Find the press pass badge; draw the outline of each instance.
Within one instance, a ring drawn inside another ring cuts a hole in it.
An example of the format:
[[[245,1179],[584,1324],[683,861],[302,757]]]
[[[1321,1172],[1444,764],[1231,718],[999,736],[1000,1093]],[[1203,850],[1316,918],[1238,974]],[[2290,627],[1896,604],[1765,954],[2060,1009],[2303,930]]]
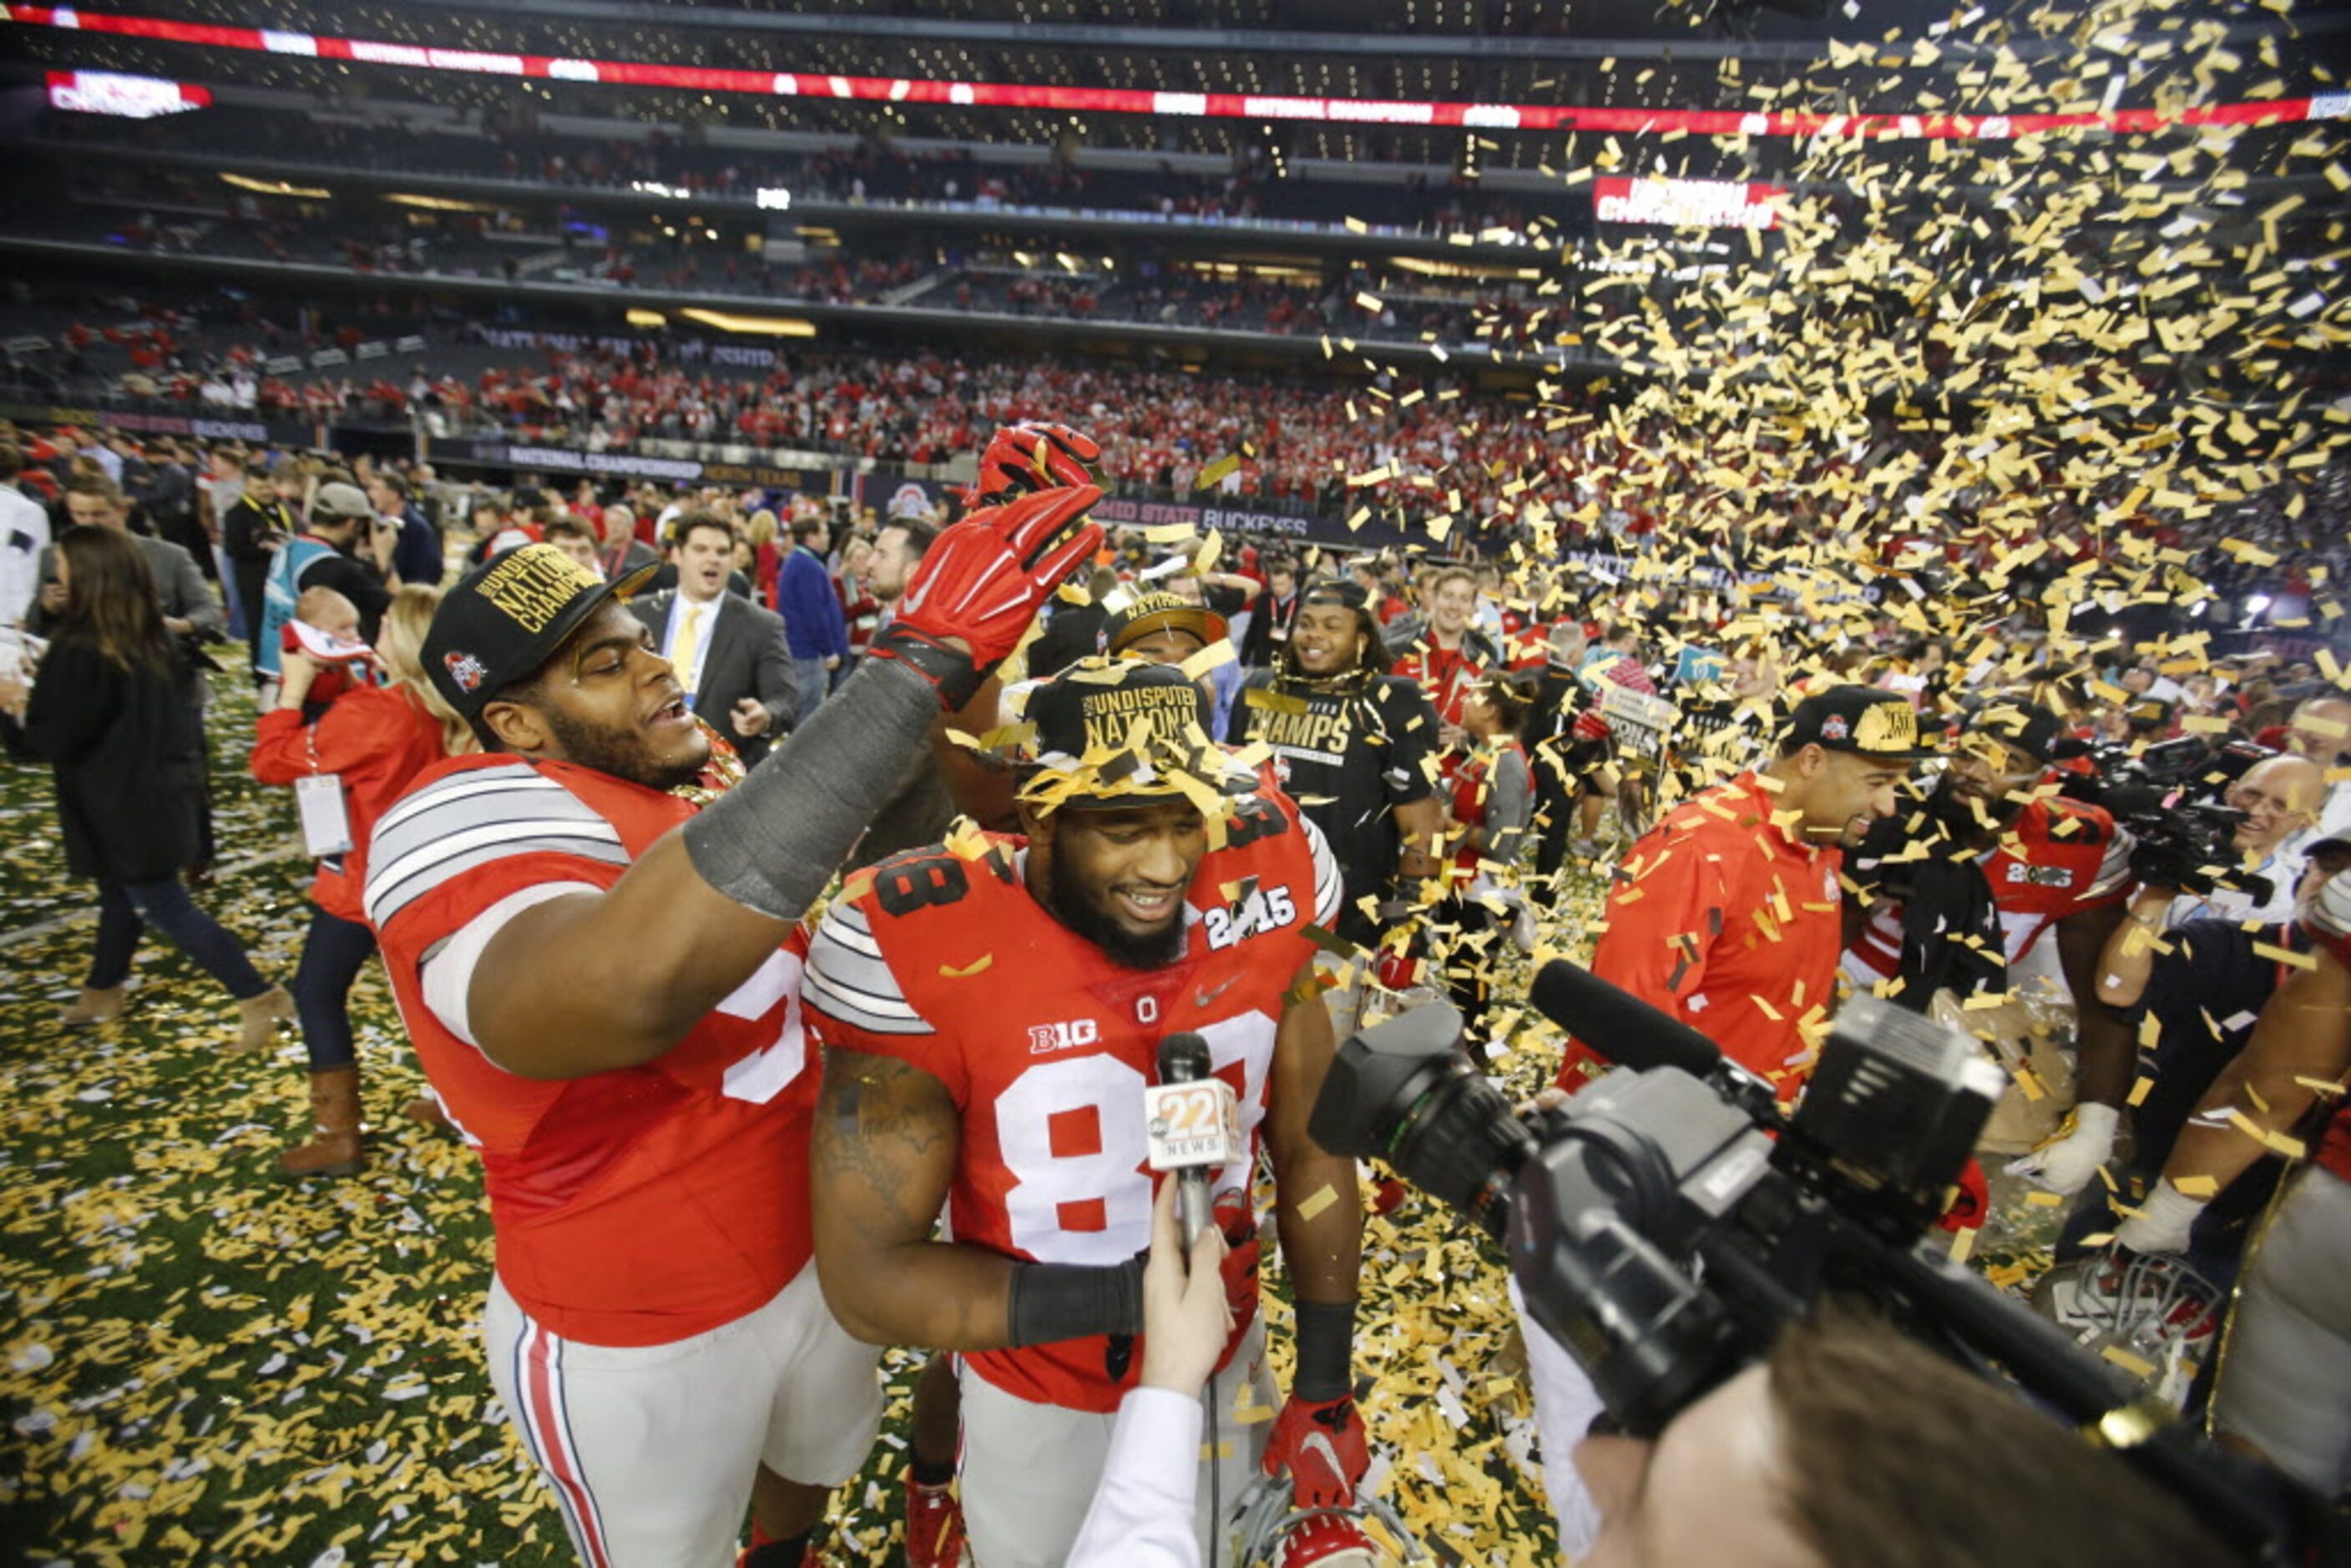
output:
[[[326,858],[349,852],[354,848],[344,791],[339,774],[319,773],[298,777],[294,785],[300,827],[306,852],[314,857]]]

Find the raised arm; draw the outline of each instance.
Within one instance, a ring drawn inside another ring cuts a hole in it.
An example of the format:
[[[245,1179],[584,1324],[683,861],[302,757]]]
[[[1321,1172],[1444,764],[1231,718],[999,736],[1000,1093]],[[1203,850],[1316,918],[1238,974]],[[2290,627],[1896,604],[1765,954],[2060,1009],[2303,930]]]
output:
[[[793,925],[826,885],[944,706],[955,706],[1017,643],[1042,598],[1098,544],[1100,529],[1082,517],[1101,493],[1090,488],[1048,492],[949,529],[926,556],[896,620],[846,689],[852,700],[829,704],[727,794],[648,849],[608,890],[564,892],[514,913],[488,936],[470,965],[461,1007],[473,1040],[497,1064],[526,1077],[561,1079],[643,1064],[669,1051],[708,1012],[771,961]],[[370,903],[391,874],[381,828],[371,853]],[[616,974],[640,983],[612,986]]]

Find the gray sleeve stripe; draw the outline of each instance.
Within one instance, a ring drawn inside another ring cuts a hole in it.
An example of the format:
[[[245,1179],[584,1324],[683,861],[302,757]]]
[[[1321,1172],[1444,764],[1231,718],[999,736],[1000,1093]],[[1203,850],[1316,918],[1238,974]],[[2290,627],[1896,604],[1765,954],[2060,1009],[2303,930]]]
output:
[[[869,939],[862,941],[825,923],[811,945],[807,965],[810,970],[820,972],[837,983],[886,999],[903,999],[903,991],[888,963]]]
[[[821,1013],[827,1014],[860,1029],[883,1034],[926,1034],[935,1032],[931,1025],[901,1003],[896,1013],[877,1012],[871,1004],[861,1002],[853,994],[844,993],[812,969],[804,974],[805,997]]]
[[[876,977],[862,974],[852,977],[842,973],[838,966],[828,964],[820,968],[810,966],[805,972],[809,979],[830,995],[879,1015],[911,1019],[918,1016],[899,990],[884,967],[875,967],[877,976],[887,989],[872,989],[856,983],[856,979],[869,979]]]
[[[617,843],[576,837],[549,836],[515,839],[502,837],[455,852],[399,878],[370,878],[365,899],[369,922],[379,929],[404,907],[460,875],[494,862],[527,853],[551,852],[625,867],[630,859]]]
[[[622,858],[617,832],[600,818],[585,823],[560,819],[537,818],[467,825],[459,831],[442,833],[404,852],[379,841],[371,846],[368,883],[371,891],[427,872],[449,857],[507,840],[577,841],[605,846],[617,854],[597,858]]]
[[[379,830],[400,824],[446,801],[494,790],[538,786],[561,792],[560,787],[544,779],[525,765],[487,768],[447,776],[397,801],[379,821]]]
[[[423,803],[421,810],[408,810],[417,802],[404,802],[399,811],[379,822],[371,837],[373,856],[398,858],[436,840],[486,824],[558,821],[575,831],[611,830],[602,817],[565,789],[531,773],[522,778],[457,794],[439,796]]]
[[[886,962],[877,943],[865,928],[852,929],[845,923],[838,926],[827,926],[823,934],[826,940],[851,953],[877,963]]]
[[[1316,907],[1315,923],[1327,927],[1339,915],[1343,895],[1343,881],[1325,836],[1312,820],[1301,815],[1301,821],[1305,830],[1314,868],[1315,879],[1314,895]]]

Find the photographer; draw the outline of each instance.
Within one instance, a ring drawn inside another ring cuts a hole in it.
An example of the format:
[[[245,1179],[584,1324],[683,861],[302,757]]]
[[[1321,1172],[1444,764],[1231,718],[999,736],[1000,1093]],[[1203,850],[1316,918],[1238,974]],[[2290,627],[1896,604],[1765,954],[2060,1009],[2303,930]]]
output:
[[[2100,988],[2111,1006],[2137,1008],[2133,1025],[2145,1031],[2137,1073],[2150,1085],[2127,1112],[2133,1134],[2130,1166],[2116,1173],[2117,1190],[2090,1183],[2069,1217],[2058,1249],[2061,1256],[2081,1252],[2083,1239],[2114,1229],[2117,1209],[2144,1201],[2199,1100],[2243,1048],[2257,1019],[2294,966],[2277,954],[2305,954],[2311,945],[2293,922],[2260,925],[2231,918],[2199,918],[2172,927],[2160,948],[2136,915],[2116,932],[2100,966]],[[2192,1259],[2205,1272],[2223,1281],[2232,1274],[2247,1232],[2274,1190],[2278,1164],[2265,1159],[2262,1169],[2218,1194],[2194,1225]],[[2309,908],[2331,876],[2351,867],[2351,839],[2314,843],[2299,886],[2288,889],[2297,907]]]
[[[2325,785],[2318,765],[2300,757],[2280,755],[2253,766],[2228,793],[2228,806],[2244,815],[2229,844],[2252,868],[2250,875],[2271,883],[2266,899],[2238,886],[2216,886],[2193,861],[2201,857],[2169,844],[2143,846],[2132,865],[2142,884],[2100,956],[2098,996],[2109,1007],[2129,1007],[2139,999],[2157,958],[2156,935],[2178,930],[2194,922],[2275,923],[2291,915],[2303,854],[2288,854],[2286,846],[2312,825]]]
[[[2134,840],[2103,808],[2057,797],[2044,780],[2064,741],[2063,720],[2043,708],[1998,701],[1970,716],[1921,812],[1891,819],[1872,831],[1855,858],[1854,876],[1865,894],[1846,904],[1846,977],[1912,1011],[1926,1011],[1936,992],[1946,988],[1960,1000],[2009,988],[2009,977],[2053,930],[2059,962],[2078,1014],[2079,1103],[2061,1135],[2023,1158],[2016,1168],[2062,1195],[2078,1191],[2110,1155],[2123,1100],[2130,1083],[2134,1044],[2117,1012],[2104,1003],[2095,982],[2099,957],[2122,915]]]
[[[2342,1288],[2351,1257],[2351,1119],[2337,1109],[2324,1130],[2315,1160],[2294,1179],[2247,1273],[2233,1343],[2213,1402],[2216,1425],[2307,1485],[2331,1494],[2351,1480],[2351,1294]],[[2116,1241],[2135,1252],[2170,1252],[2186,1249],[2209,1206],[2283,1140],[2289,1150],[2304,1147],[2289,1134],[2325,1095],[2338,1096],[2351,1065],[2351,874],[2337,873],[2312,896],[2301,925],[2317,949],[2282,984],[2262,1011],[2244,1051],[2227,1066],[2198,1104],[2164,1166],[2157,1189],[2117,1229]]]
[[[2241,1561],[2174,1500],[2112,1458],[2014,1397],[1873,1320],[1832,1309],[1788,1329],[1769,1354],[1685,1408],[1651,1441],[1600,1436],[1576,1445],[1573,1462],[1592,1481],[1604,1525],[1582,1568],[1708,1568],[1733,1563],[1750,1568],[2210,1568]]]

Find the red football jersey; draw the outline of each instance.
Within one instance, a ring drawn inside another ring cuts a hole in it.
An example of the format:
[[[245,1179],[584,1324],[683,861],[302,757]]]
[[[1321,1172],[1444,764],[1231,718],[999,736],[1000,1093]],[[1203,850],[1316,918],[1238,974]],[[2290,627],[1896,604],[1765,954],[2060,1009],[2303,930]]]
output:
[[[1981,862],[2001,926],[2006,960],[2012,968],[2054,923],[2078,913],[2119,902],[2133,889],[2128,862],[2136,841],[2104,809],[2067,799],[2041,797],[2029,803]],[[1903,906],[1896,901],[1880,900],[1845,956],[1844,969],[1856,985],[1865,987],[1897,972],[1902,942]]]
[[[2351,871],[2345,871],[2327,880],[2300,919],[2304,931],[2338,963],[2351,968]],[[2317,1164],[2339,1178],[2351,1183],[2351,1104],[2337,1109],[2329,1120],[2314,1157]]]
[[[1186,894],[1188,934],[1183,958],[1164,969],[1123,968],[1039,904],[1023,882],[1024,840],[987,834],[987,852],[967,860],[942,848],[913,852],[882,862],[831,905],[811,945],[804,993],[812,1026],[827,1044],[902,1059],[944,1082],[964,1118],[948,1217],[955,1239],[1033,1261],[1096,1266],[1120,1264],[1150,1245],[1152,1197],[1143,1103],[1164,1037],[1189,1030],[1206,1040],[1216,1072],[1236,1090],[1245,1141],[1255,1151],[1286,988],[1312,955],[1308,925],[1330,925],[1342,898],[1340,873],[1320,833],[1284,795],[1265,787],[1242,800],[1226,847],[1203,856]],[[991,1383],[1025,1400],[1109,1413],[1135,1374],[1114,1385],[1105,1370],[1105,1339],[969,1354],[966,1360]],[[1217,1173],[1212,1191],[1245,1188],[1252,1167],[1243,1161]]]
[[[817,1086],[799,1010],[804,943],[797,935],[665,1055],[651,1064],[559,1082],[524,1079],[494,1063],[470,1039],[463,1014],[466,981],[488,932],[531,903],[573,891],[609,889],[639,854],[695,809],[684,800],[580,768],[492,754],[452,759],[429,769],[374,828],[363,869],[367,918],[378,934],[401,1013],[423,1066],[451,1116],[483,1157],[501,1280],[531,1318],[563,1337],[604,1346],[666,1343],[716,1328],[766,1303],[811,1257],[805,1171]],[[657,984],[660,977],[621,973],[612,986]]]

